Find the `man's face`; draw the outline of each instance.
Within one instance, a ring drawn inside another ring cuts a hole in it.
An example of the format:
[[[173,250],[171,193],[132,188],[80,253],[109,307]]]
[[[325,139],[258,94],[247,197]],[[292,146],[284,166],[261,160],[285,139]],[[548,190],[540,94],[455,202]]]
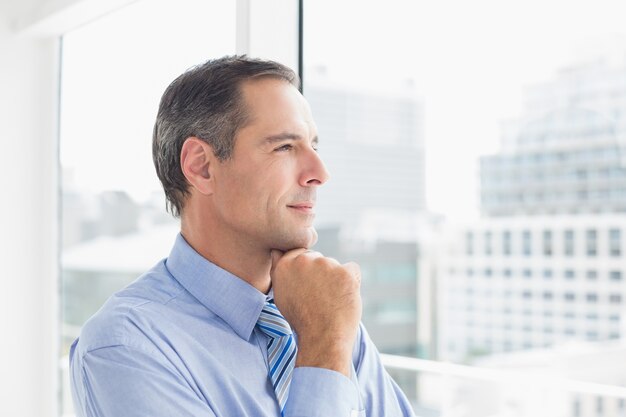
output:
[[[212,198],[220,223],[240,244],[259,249],[277,249],[285,251],[296,248],[312,246],[317,240],[317,234],[313,227],[316,196],[316,188],[327,181],[328,173],[317,153],[317,131],[308,103],[295,87],[283,80],[266,78],[243,83],[242,90],[250,121],[237,132],[232,158],[218,165],[213,171],[215,186]]]

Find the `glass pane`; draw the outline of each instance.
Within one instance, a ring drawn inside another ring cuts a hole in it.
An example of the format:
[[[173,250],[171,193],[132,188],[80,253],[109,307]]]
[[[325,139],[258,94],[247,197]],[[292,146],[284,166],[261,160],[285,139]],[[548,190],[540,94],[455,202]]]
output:
[[[179,226],[177,221],[165,212],[165,199],[152,162],[151,151],[152,128],[161,94],[172,80],[186,69],[210,58],[235,53],[235,2],[188,0],[176,2],[161,0],[143,0],[128,6],[68,33],[63,37],[60,154],[62,169],[62,256],[61,260],[62,322],[61,368],[67,368],[69,346],[79,333],[80,327],[112,293],[136,278],[169,253]],[[63,415],[73,415],[67,371],[63,369]]]
[[[330,171],[331,180],[320,189],[318,203],[319,250],[342,261],[356,260],[362,267],[363,321],[381,352],[473,365],[503,368],[525,367],[612,385],[623,384],[602,358],[615,337],[623,337],[624,262],[620,243],[626,221],[626,27],[622,22],[626,7],[622,2],[570,2],[561,0],[505,2],[495,0],[420,2],[401,0],[377,2],[315,0],[306,2],[304,56],[304,94],[309,100],[320,135],[320,152]],[[412,396],[416,409],[435,415],[585,415],[614,409],[617,399],[606,392],[572,391],[563,381],[558,398],[543,398],[539,389],[531,402],[518,400],[493,383],[494,394],[477,394],[475,382],[455,382],[455,393],[426,387],[414,372],[397,371],[400,384]],[[584,345],[600,370],[591,374],[574,358],[563,368],[554,365],[572,343]]]

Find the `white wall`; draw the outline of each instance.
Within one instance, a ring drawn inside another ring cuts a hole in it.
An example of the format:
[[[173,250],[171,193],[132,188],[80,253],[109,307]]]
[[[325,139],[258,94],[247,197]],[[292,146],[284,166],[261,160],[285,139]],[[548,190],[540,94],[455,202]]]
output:
[[[0,416],[56,416],[56,362],[57,336],[56,243],[57,189],[56,122],[58,41],[55,37],[36,38],[19,35],[12,29],[13,11],[3,2],[0,17],[0,260],[2,266],[0,314],[0,358],[2,365],[0,376]]]
[[[59,309],[58,272],[58,152],[57,148],[60,33],[132,0],[42,0],[22,1],[0,0],[0,191],[0,263],[3,272],[1,280],[2,298],[0,305],[0,360],[2,364],[0,375],[0,416],[58,417],[58,319]]]

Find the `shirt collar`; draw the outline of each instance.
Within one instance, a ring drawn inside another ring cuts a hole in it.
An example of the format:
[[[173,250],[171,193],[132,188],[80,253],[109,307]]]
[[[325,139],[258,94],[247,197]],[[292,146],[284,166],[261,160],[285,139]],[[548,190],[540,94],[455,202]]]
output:
[[[203,257],[188,244],[183,236],[179,233],[166,263],[168,270],[181,285],[207,308],[222,319],[243,339],[249,340],[266,300],[266,295],[242,279],[219,267]]]

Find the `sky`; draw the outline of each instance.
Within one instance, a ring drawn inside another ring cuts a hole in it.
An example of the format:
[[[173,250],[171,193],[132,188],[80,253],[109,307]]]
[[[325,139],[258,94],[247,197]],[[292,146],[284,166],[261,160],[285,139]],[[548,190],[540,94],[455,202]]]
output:
[[[498,151],[499,123],[505,119],[519,117],[524,86],[552,79],[559,69],[587,55],[600,52],[608,39],[625,39],[626,3],[621,1],[503,0],[374,1],[368,0],[317,0],[305,2],[305,68],[323,67],[334,82],[394,89],[410,78],[425,106],[424,125],[426,152],[426,199],[430,210],[458,220],[470,220],[478,216],[478,158]],[[68,34],[64,41],[61,150],[62,165],[70,172],[75,187],[86,190],[125,189],[138,200],[146,198],[151,191],[159,188],[151,161],[150,148],[151,131],[160,95],[169,82],[185,69],[210,57],[235,52],[235,2],[190,0],[178,1],[152,0],[139,2]]]

